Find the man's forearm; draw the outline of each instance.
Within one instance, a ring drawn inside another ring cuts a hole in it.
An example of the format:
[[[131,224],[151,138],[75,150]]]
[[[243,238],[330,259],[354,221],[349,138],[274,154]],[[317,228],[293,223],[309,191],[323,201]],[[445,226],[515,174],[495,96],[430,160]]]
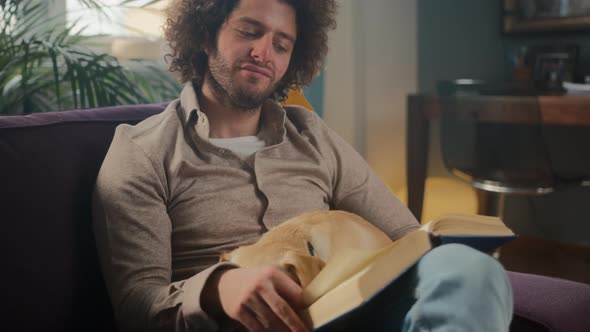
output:
[[[231,268],[223,268],[215,271],[211,274],[204,286],[200,299],[203,310],[215,320],[218,321],[221,319],[227,318],[222,308],[219,296],[219,282],[223,274]]]

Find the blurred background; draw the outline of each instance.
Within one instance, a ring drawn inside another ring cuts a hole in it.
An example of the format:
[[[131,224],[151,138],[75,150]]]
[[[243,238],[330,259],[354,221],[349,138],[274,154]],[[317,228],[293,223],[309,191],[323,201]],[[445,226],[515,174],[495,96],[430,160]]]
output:
[[[438,82],[445,80],[472,79],[487,81],[508,81],[514,79],[520,57],[525,57],[522,63],[531,64],[529,51],[542,46],[560,47],[575,45],[577,53],[576,66],[572,78],[581,83],[590,75],[590,40],[588,12],[584,1],[548,1],[398,0],[341,0],[337,18],[338,27],[330,36],[330,48],[323,70],[310,87],[304,87],[305,97],[324,120],[357,150],[402,201],[407,202],[406,162],[407,100],[410,94],[436,94]],[[168,0],[155,1],[145,0],[128,1],[114,0],[42,0],[54,26],[68,29],[68,34],[82,38],[78,43],[95,53],[112,55],[122,67],[137,68],[136,60],[144,61],[157,68],[159,77],[172,83],[166,84],[166,93],[153,93],[164,88],[149,86],[134,99],[120,99],[119,102],[157,102],[170,100],[179,87],[166,69],[164,58],[166,47],[161,35]],[[558,254],[556,261],[577,258],[571,274],[575,280],[580,270],[590,267],[590,259],[587,246],[590,241],[590,191],[587,187],[564,190],[540,197],[510,196],[505,201],[504,221],[518,233],[532,238],[527,247],[517,249],[545,259]],[[429,137],[428,163],[422,221],[427,221],[443,214],[456,213],[475,213],[479,210],[476,193],[469,183],[460,180],[449,173],[442,163],[437,120],[432,120]],[[554,20],[570,15],[565,25],[556,25]],[[559,273],[554,269],[544,274]],[[557,270],[570,268],[561,266]]]

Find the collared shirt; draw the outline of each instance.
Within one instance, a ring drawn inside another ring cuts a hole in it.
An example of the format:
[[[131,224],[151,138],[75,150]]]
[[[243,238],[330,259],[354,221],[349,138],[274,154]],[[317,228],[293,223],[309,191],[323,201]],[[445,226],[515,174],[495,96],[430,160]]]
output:
[[[219,255],[242,245],[253,243],[266,231],[293,217],[308,211],[334,209],[345,210],[362,216],[395,239],[418,227],[418,223],[409,211],[391,192],[353,148],[326,126],[316,114],[302,107],[282,107],[269,100],[264,103],[261,110],[259,137],[265,141],[266,146],[245,159],[230,151],[209,143],[209,126],[206,115],[199,108],[195,91],[190,83],[183,89],[180,99],[172,102],[163,113],[151,117],[134,126],[122,125],[118,127],[97,179],[93,203],[95,236],[105,279],[120,327],[126,329],[178,331],[213,331],[224,330],[224,322],[216,322],[201,308],[200,295],[208,276],[223,264],[217,264]]]

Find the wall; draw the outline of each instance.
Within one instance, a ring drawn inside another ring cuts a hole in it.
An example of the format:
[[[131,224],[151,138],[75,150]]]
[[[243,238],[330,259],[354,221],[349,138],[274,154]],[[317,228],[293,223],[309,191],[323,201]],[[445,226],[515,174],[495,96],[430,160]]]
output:
[[[325,116],[324,115],[324,88],[325,84],[324,80],[325,76],[323,70],[313,81],[308,87],[303,88],[303,92],[305,97],[311,105],[316,113],[321,117]]]
[[[580,57],[577,68],[578,76],[590,75],[590,32],[562,33],[535,33],[512,35],[506,35],[501,32],[501,1],[486,1],[452,0],[443,1],[429,0],[418,0],[418,61],[419,91],[430,93],[436,92],[436,80],[462,78],[476,78],[493,81],[510,79],[511,69],[508,57],[522,46],[576,44],[580,46]]]
[[[372,0],[368,2],[350,0],[340,2],[337,30],[330,36],[330,50],[328,55],[325,82],[324,116],[327,123],[354,146],[367,160],[380,177],[396,191],[405,186],[405,102],[407,94],[415,92],[417,87],[416,25],[416,5],[415,1],[395,0]]]
[[[501,34],[501,1],[445,0],[418,0],[418,84],[420,93],[435,93],[437,80],[461,78],[477,78],[490,81],[510,79],[510,68],[507,55],[515,51],[522,45],[562,44],[575,43],[581,47],[578,75],[590,74],[590,33],[507,35]],[[590,199],[590,188],[576,188],[541,197],[512,196],[507,199],[505,221],[519,232],[558,240],[590,243],[590,210],[587,203]],[[438,122],[432,122],[428,176],[450,176],[443,166],[440,156]]]
[[[357,126],[356,117],[363,114],[356,111],[356,101],[360,99],[358,92],[355,88],[359,80],[355,68],[363,65],[357,60],[358,54],[356,40],[356,26],[360,24],[358,17],[354,15],[357,6],[350,0],[341,2],[337,15],[337,28],[329,35],[329,49],[325,63],[324,104],[324,118],[327,124],[338,133],[347,141],[354,146],[356,150],[364,154],[364,148],[362,141],[358,140],[358,133],[364,132],[364,126]]]
[[[416,91],[417,83],[416,5],[415,1],[398,0],[372,0],[365,6],[366,12],[364,17],[366,25],[365,36],[366,58],[366,82],[367,136],[367,159],[377,172],[382,175],[388,184],[395,189],[405,186],[406,106],[407,95]]]
[[[460,78],[474,78],[488,80],[498,80],[504,75],[504,66],[502,42],[499,36],[500,27],[499,14],[500,6],[498,1],[449,0],[445,1],[429,0],[419,0],[417,17],[418,25],[418,84],[420,93],[436,93],[436,81]],[[430,150],[428,172],[431,176],[447,176],[440,153],[438,123],[433,121],[430,137]]]
[[[499,15],[500,11],[499,1],[449,0],[445,1],[431,0],[418,0],[418,66],[419,88],[420,92],[436,92],[436,80],[459,78],[474,78],[499,79],[503,74],[501,69],[504,65],[502,43],[499,37],[500,25]]]

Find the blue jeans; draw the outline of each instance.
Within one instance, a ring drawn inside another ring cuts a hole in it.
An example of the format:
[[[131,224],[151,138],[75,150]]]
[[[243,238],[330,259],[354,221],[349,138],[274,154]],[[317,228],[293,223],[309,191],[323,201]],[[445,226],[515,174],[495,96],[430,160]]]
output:
[[[438,247],[431,251],[401,277],[398,284],[399,298],[397,305],[393,308],[401,331],[507,331],[512,317],[513,307],[511,287],[505,270],[494,258],[469,247],[456,244],[449,244]]]

